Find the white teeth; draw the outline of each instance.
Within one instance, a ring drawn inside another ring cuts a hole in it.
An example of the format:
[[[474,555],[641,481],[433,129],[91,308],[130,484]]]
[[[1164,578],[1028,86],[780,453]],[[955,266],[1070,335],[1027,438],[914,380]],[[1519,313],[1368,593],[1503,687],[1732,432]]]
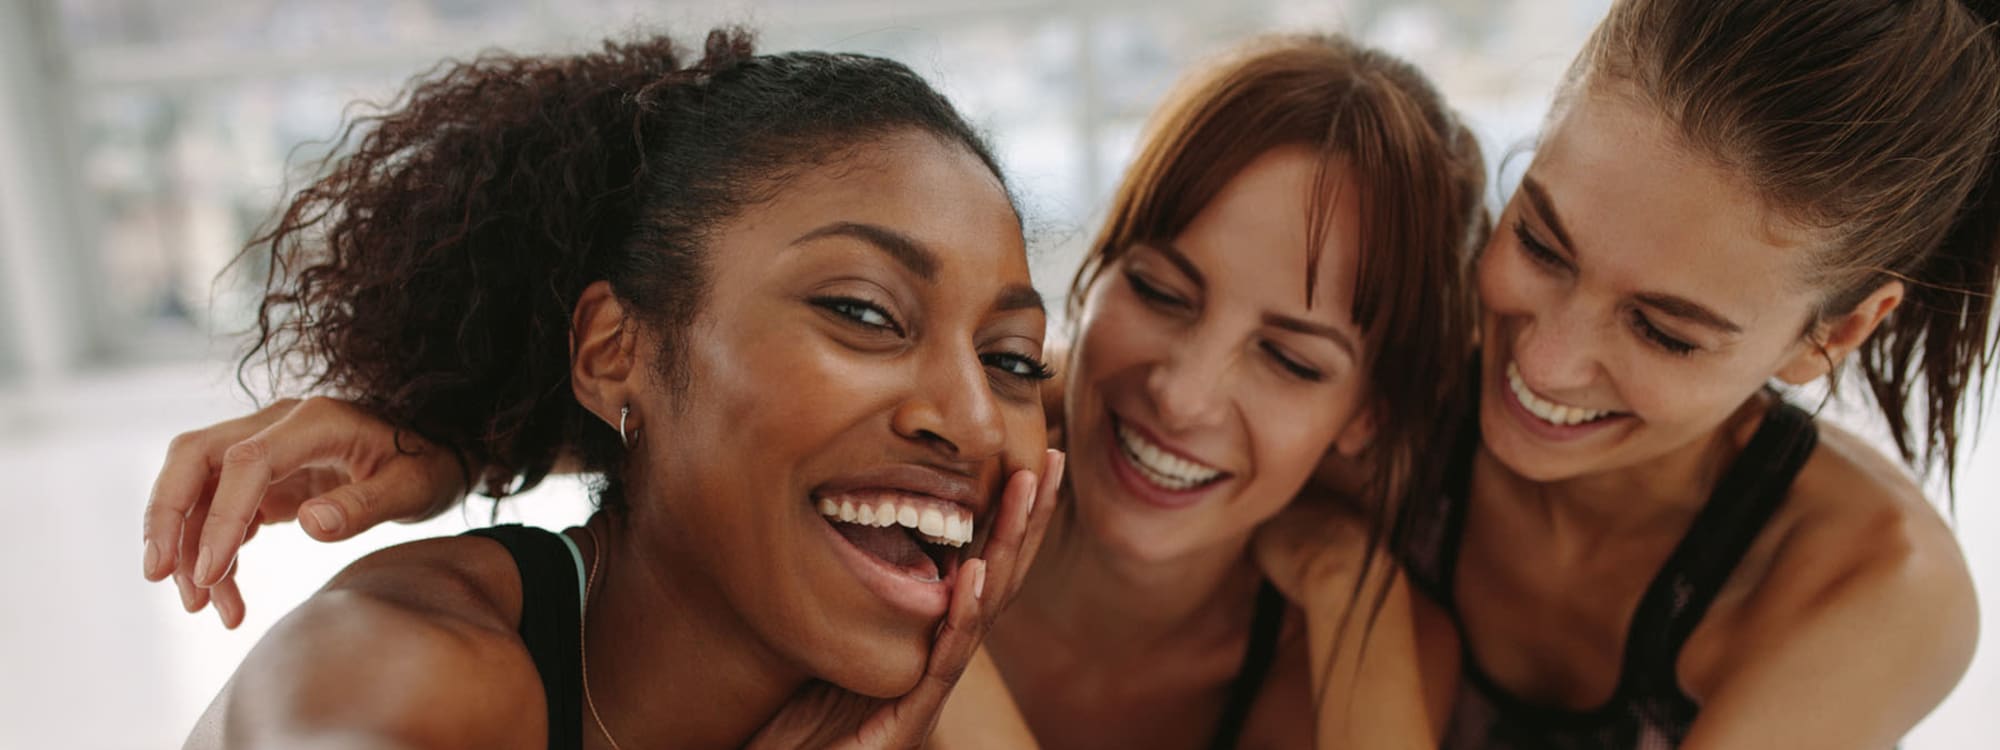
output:
[[[1585,409],[1551,402],[1540,397],[1529,389],[1520,373],[1516,363],[1509,362],[1506,373],[1510,389],[1520,403],[1531,413],[1541,420],[1560,426],[1570,426],[1595,421],[1611,414],[1612,412]]]
[[[1117,426],[1117,436],[1124,453],[1148,480],[1170,490],[1186,490],[1214,480],[1222,474],[1221,470],[1187,460],[1162,449],[1122,423]]]
[[[855,498],[821,498],[816,505],[821,515],[840,522],[877,527],[901,526],[914,530],[920,538],[930,543],[954,547],[963,546],[972,540],[975,525],[970,512],[963,507],[917,496],[891,495],[877,502],[862,498],[857,505]]]

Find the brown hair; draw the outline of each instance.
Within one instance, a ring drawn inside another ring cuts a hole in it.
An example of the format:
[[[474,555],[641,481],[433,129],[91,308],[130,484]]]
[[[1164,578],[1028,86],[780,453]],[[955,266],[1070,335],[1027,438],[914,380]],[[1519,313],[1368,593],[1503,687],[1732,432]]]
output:
[[[260,357],[283,375],[356,401],[396,425],[451,448],[480,472],[481,490],[496,496],[534,486],[564,454],[581,457],[585,471],[602,472],[601,501],[618,509],[623,452],[618,433],[578,403],[570,387],[570,321],[579,294],[595,281],[607,280],[638,322],[663,339],[659,367],[670,384],[684,384],[680,344],[705,295],[708,236],[722,224],[775,196],[788,179],[887,134],[913,129],[966,149],[1000,174],[984,143],[945,98],[904,65],[876,57],[815,52],[756,55],[749,31],[725,27],[693,50],[661,34],[574,55],[524,56],[500,53],[449,65],[413,84],[395,109],[349,124],[365,128],[355,147],[322,166],[326,172],[296,195],[243,257],[268,249],[272,262],[246,367]]]
[[[1906,299],[1858,351],[1855,364],[1887,422],[1903,459],[1926,472],[1941,464],[1948,483],[1953,480],[1967,393],[1983,394],[1994,352],[1988,332],[2000,256],[2000,43],[1993,30],[2000,3],[1984,0],[1620,0],[1597,30],[1571,73],[1570,90],[1598,76],[1629,83],[1670,119],[1687,146],[1746,179],[1781,215],[1827,240],[1812,264],[1812,279],[1825,293],[1807,335],[1816,335],[1821,320],[1848,312],[1890,279],[1906,284]],[[1913,390],[1922,383],[1922,418],[1910,415]]]
[[[1373,476],[1363,497],[1370,514],[1369,565],[1385,543],[1400,551],[1401,542],[1390,538],[1406,525],[1395,523],[1406,496],[1434,491],[1435,472],[1415,473],[1418,457],[1435,451],[1454,422],[1452,405],[1461,401],[1476,312],[1465,265],[1490,228],[1483,200],[1485,168],[1477,142],[1422,74],[1402,60],[1335,35],[1277,35],[1252,41],[1185,80],[1161,106],[1115,196],[1107,222],[1087,252],[1070,294],[1071,318],[1105,269],[1136,244],[1171,239],[1182,232],[1227,182],[1258,156],[1279,146],[1306,145],[1322,156],[1308,219],[1308,260],[1299,290],[1311,301],[1319,254],[1337,196],[1329,181],[1329,168],[1346,168],[1359,188],[1361,255],[1352,315],[1374,349],[1368,377],[1381,420],[1370,458]]]

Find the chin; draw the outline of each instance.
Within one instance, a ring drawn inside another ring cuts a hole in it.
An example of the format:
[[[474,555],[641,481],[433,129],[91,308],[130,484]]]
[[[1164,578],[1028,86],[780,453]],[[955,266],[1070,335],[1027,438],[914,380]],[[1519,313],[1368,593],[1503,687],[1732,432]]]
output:
[[[830,638],[806,646],[814,651],[806,655],[811,672],[820,679],[857,694],[872,698],[889,699],[905,695],[918,684],[925,670],[934,641],[929,632],[888,639],[886,631],[877,630],[862,638],[846,638],[842,649],[827,648]]]

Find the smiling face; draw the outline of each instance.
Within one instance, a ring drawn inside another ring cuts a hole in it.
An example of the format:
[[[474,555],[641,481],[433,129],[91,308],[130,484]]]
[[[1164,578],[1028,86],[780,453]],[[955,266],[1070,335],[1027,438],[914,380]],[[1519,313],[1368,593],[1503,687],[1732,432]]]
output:
[[[1548,481],[1634,466],[1690,445],[1709,434],[1775,375],[1800,383],[1821,372],[1819,350],[1803,334],[1818,296],[1803,280],[1808,240],[1773,220],[1756,194],[1723,170],[1679,147],[1666,119],[1615,83],[1582,90],[1549,132],[1476,268],[1484,306],[1481,427],[1485,444],[1502,463],[1527,478]]]
[[[1336,164],[1330,182],[1340,190],[1320,257],[1318,285],[1310,307],[1304,300],[1308,211],[1318,155],[1305,147],[1279,147],[1259,156],[1228,182],[1177,237],[1130,248],[1104,267],[1084,299],[1066,395],[1066,426],[1077,517],[1093,536],[1126,557],[1158,561],[1245,541],[1253,528],[1288,504],[1343,429],[1364,429],[1356,418],[1368,392],[1362,335],[1349,318],[1359,253],[1357,189]]]
[[[688,389],[674,396],[653,369],[636,410],[648,418],[634,466],[633,522],[669,564],[694,566],[756,636],[808,674],[874,697],[902,694],[916,682],[947,601],[962,543],[990,527],[1004,475],[1037,467],[1046,441],[1038,395],[1045,314],[1031,284],[1018,220],[997,178],[973,154],[925,134],[900,134],[860,146],[834,163],[795,178],[773,200],[750,209],[716,233],[706,254],[708,285],[684,347]]]

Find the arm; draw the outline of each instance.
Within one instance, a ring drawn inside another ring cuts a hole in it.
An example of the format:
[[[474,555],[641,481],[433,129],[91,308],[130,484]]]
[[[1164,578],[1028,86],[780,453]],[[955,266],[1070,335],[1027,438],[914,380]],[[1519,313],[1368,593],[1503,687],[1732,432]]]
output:
[[[495,748],[540,746],[544,738],[542,697],[535,667],[487,593],[437,560],[471,540],[445,539],[400,546],[363,558],[280,622],[259,642],[201,719],[187,748],[288,747],[341,748]]]
[[[1366,528],[1362,521],[1327,501],[1305,497],[1260,529],[1252,547],[1259,564],[1274,585],[1304,611],[1316,707],[1315,742],[1317,747],[1435,748],[1442,719],[1433,708],[1447,704],[1450,681],[1439,677],[1455,673],[1456,661],[1430,658],[1434,655],[1455,655],[1455,648],[1438,647],[1439,637],[1455,642],[1448,627],[1438,631],[1439,618],[1426,616],[1399,567],[1386,552],[1378,550],[1364,572]],[[1358,597],[1354,586],[1366,575]]]
[[[1766,590],[1740,637],[1733,638],[1726,661],[1737,666],[1716,679],[1684,746],[1696,750],[1780,747],[1879,749],[1892,746],[1951,691],[1969,664],[1977,631],[1977,613],[1971,581],[1949,533],[1940,529],[1906,535],[1906,544],[1892,544],[1828,574],[1827,560],[1853,556],[1854,547],[1831,540],[1804,542],[1810,547],[1792,552],[1762,589]],[[1790,586],[1786,578],[1826,581],[1816,585]],[[1877,546],[1888,535],[1874,534]]]
[[[983,647],[976,653],[963,674],[958,686],[946,702],[937,726],[925,747],[935,750],[1031,750],[1038,746],[1035,739],[990,655]]]
[[[436,514],[464,498],[466,476],[452,452],[394,427],[349,403],[323,398],[281,401],[253,414],[180,435],[172,443],[145,511],[144,575],[154,581],[173,575],[189,612],[197,611],[212,601],[226,626],[235,627],[243,617],[243,602],[232,578],[236,552],[260,525],[297,519],[308,534],[325,542],[349,538],[386,520],[419,520]]]

